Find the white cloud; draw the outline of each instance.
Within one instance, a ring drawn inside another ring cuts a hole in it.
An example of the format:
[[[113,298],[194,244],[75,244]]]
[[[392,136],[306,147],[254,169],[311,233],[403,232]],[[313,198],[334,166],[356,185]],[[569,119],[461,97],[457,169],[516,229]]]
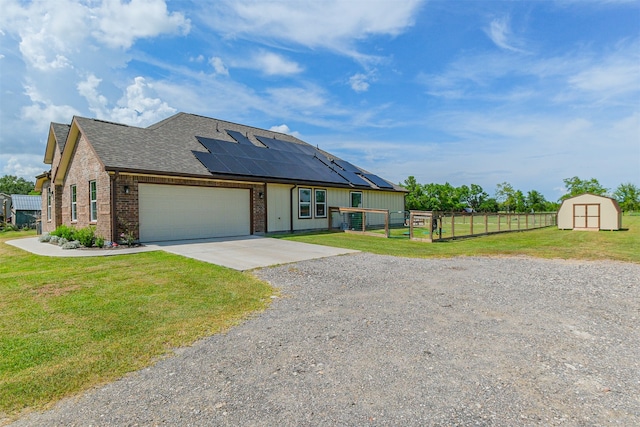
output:
[[[366,92],[369,88],[369,83],[367,82],[368,76],[361,73],[357,73],[349,78],[349,83],[352,89],[356,92]]]
[[[85,81],[79,82],[77,86],[78,93],[86,99],[89,105],[89,109],[95,114],[98,119],[106,119],[104,112],[107,106],[108,101],[104,96],[99,93],[97,89],[101,81],[102,80],[90,73]]]
[[[269,128],[269,130],[280,133],[291,135],[295,137],[300,138],[301,137],[300,133],[296,131],[292,131],[286,124],[282,124],[280,125],[276,125]]]
[[[32,104],[21,108],[21,119],[32,122],[36,127],[40,133],[45,133],[49,126],[50,122],[57,122],[68,123],[73,115],[79,115],[79,112],[74,108],[68,105],[56,105],[50,100],[41,95],[34,85],[26,85],[24,94],[31,100]]]
[[[240,37],[268,42],[274,40],[280,42],[297,44],[312,48],[321,47],[360,59],[364,59],[366,55],[359,54],[354,47],[357,41],[373,35],[397,36],[414,24],[414,17],[422,3],[422,0],[411,0],[396,2],[373,0],[367,2],[334,0],[316,1],[289,1],[269,2],[250,0],[226,0],[216,2],[214,13],[203,13],[203,17],[213,30],[223,33],[228,37]],[[211,4],[207,4],[206,8],[210,8]]]
[[[119,106],[111,110],[111,117],[114,121],[131,125],[142,126],[147,126],[176,113],[176,110],[160,99],[151,97],[149,92],[153,92],[153,84],[147,83],[143,77],[136,77],[133,84],[127,87],[126,94],[118,101]]]
[[[146,126],[168,117],[177,111],[159,98],[153,97],[153,84],[149,83],[142,77],[136,77],[133,83],[127,87],[124,95],[113,109],[109,107],[108,99],[97,91],[101,80],[90,74],[86,80],[78,84],[78,92],[87,100],[90,109],[98,118],[136,126]]]
[[[264,74],[271,75],[290,75],[299,73],[303,71],[302,67],[294,61],[291,61],[277,54],[270,52],[262,52],[255,55],[252,62],[252,67],[262,71]]]
[[[524,52],[522,50],[513,46],[514,40],[510,40],[511,36],[510,22],[508,17],[494,19],[490,24],[488,29],[485,30],[486,33],[493,42],[500,48],[516,52]]]
[[[180,13],[168,11],[164,0],[133,0],[126,2],[119,0],[105,0],[101,2],[65,0],[43,0],[26,4],[9,0],[3,1],[0,25],[4,32],[17,35],[20,51],[25,62],[38,70],[45,71],[76,67],[89,52],[96,49],[96,44],[113,49],[128,49],[137,39],[157,36],[161,34],[188,33],[190,29],[190,21]]]
[[[45,164],[41,167],[32,166],[37,164],[41,164],[43,155],[21,154],[4,155],[0,154],[0,164],[4,164],[1,171],[1,175],[12,175],[23,178],[29,181],[35,181],[35,177],[45,171]]]
[[[91,16],[96,24],[92,33],[97,40],[112,48],[129,48],[137,38],[153,37],[165,33],[176,33],[187,34],[190,30],[190,20],[185,18],[182,13],[175,12],[169,13],[164,0],[134,0],[124,3],[119,0],[104,0],[99,8],[93,9]]]
[[[216,73],[216,74],[228,76],[229,74],[228,69],[225,65],[222,59],[218,57],[213,57],[209,59],[209,64],[213,66]]]

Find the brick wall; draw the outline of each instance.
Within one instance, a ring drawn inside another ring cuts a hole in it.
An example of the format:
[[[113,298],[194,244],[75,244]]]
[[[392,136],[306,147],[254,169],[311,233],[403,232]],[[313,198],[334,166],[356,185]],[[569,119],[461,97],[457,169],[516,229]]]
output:
[[[142,183],[150,183],[170,185],[181,185],[207,187],[240,188],[251,190],[251,231],[256,234],[265,233],[266,227],[265,184],[250,184],[227,182],[222,182],[172,177],[163,177],[128,175],[119,174],[115,179],[116,207],[116,232],[118,236],[128,230],[133,232],[138,239],[139,209],[139,198],[138,185]]]
[[[92,225],[96,227],[96,234],[103,237],[107,240],[111,240],[112,233],[110,196],[111,184],[108,173],[103,170],[103,166],[98,160],[95,154],[82,135],[75,148],[75,152],[69,165],[65,181],[61,188],[60,206],[62,223],[80,228]],[[90,212],[90,181],[96,181],[97,193],[97,221],[91,221]],[[76,185],[77,220],[72,222],[71,213],[71,185]]]

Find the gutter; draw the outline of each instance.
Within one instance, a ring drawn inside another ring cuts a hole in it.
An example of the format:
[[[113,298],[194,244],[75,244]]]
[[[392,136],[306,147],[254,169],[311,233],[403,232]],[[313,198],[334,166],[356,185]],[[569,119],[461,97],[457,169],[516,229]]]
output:
[[[298,186],[296,183],[290,190],[290,232],[293,233],[294,231],[294,223],[293,198],[293,190],[297,188]]]

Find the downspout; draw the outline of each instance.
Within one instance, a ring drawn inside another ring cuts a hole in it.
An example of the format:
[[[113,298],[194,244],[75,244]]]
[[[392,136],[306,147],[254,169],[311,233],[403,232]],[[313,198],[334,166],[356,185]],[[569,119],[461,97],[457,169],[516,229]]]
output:
[[[297,188],[298,186],[296,183],[290,190],[290,232],[293,233],[294,231],[294,223],[293,198],[293,190]]]
[[[116,226],[117,228],[116,211],[116,203],[117,187],[116,183],[119,173],[116,169],[114,174],[110,176],[111,180],[111,224],[112,232],[111,241],[116,243],[117,239],[117,231]]]

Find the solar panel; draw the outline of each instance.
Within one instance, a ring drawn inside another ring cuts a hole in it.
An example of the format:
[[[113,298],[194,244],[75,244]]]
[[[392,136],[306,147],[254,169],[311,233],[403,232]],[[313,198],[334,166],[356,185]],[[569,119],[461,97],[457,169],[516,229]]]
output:
[[[227,165],[214,155],[208,153],[193,151],[192,152],[195,156],[210,172],[217,173],[221,173],[225,174],[231,172],[231,169],[227,167]]]
[[[352,172],[355,173],[361,173],[360,169],[359,169],[352,164],[346,161],[339,159],[333,159],[333,163],[337,164],[339,167],[346,171]]]
[[[197,159],[212,173],[251,176],[265,178],[273,178],[311,182],[329,183],[343,185],[349,184],[360,187],[370,187],[369,183],[352,171],[359,170],[347,162],[342,164],[334,163],[313,147],[309,145],[293,143],[271,138],[257,137],[259,141],[264,143],[269,149],[240,141],[242,134],[234,131],[227,131],[239,143],[197,136],[198,140],[210,153],[193,152]],[[380,184],[376,183],[380,188],[383,181],[375,175],[371,175],[379,180]],[[342,170],[345,167],[352,170]]]
[[[350,171],[340,170],[336,171],[336,172],[347,180],[354,185],[359,186],[367,187],[371,187],[371,185],[366,181],[359,176],[354,173]]]
[[[246,136],[241,133],[237,131],[228,130],[224,130],[236,141],[240,144],[244,145],[248,145],[255,146]]]
[[[365,178],[372,182],[377,186],[380,188],[393,188],[393,186],[381,178],[376,175],[372,174],[362,174]]]

